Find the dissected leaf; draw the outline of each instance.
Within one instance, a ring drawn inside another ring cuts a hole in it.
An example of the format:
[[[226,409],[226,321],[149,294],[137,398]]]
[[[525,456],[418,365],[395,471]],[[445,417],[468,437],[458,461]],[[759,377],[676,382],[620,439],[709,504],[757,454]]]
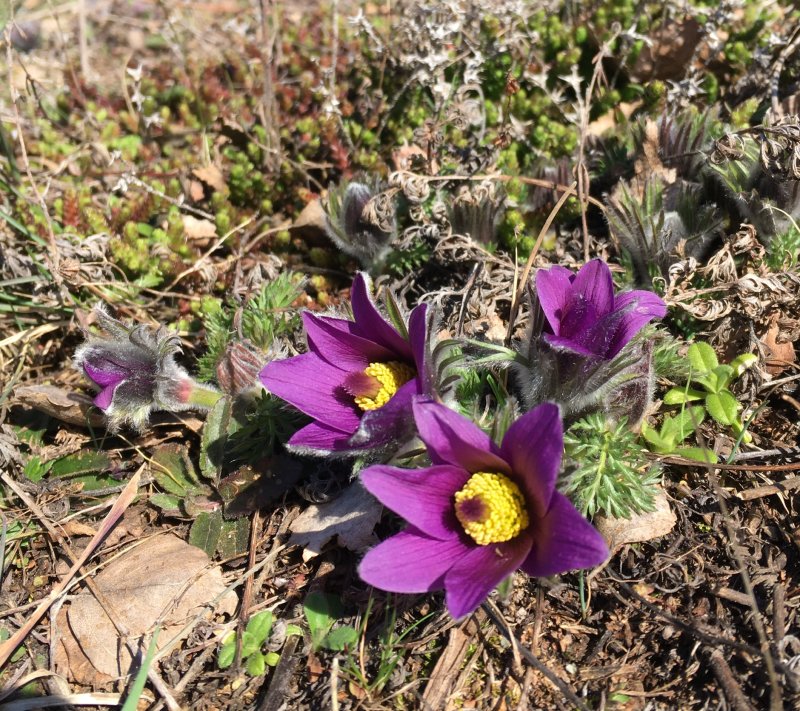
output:
[[[217,511],[215,512],[203,512],[198,515],[191,527],[189,535],[189,543],[203,550],[209,557],[213,556],[219,543],[221,534],[223,521],[221,512]]]
[[[304,546],[303,559],[308,560],[319,554],[324,546],[334,537],[338,538],[339,544],[351,550],[360,550],[369,546],[374,540],[373,531],[374,527],[380,519],[382,511],[381,504],[364,489],[360,482],[356,481],[343,491],[341,495],[333,501],[323,504],[310,506],[289,526],[292,533],[289,543]]]

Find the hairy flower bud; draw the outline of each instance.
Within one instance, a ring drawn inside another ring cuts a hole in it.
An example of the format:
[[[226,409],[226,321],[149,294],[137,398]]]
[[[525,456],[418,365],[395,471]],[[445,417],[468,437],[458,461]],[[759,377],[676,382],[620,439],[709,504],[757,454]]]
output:
[[[217,380],[222,389],[227,393],[234,396],[240,395],[254,388],[261,386],[258,376],[265,364],[269,359],[249,341],[234,341],[227,346],[223,355],[219,361],[216,370]]]
[[[179,339],[162,328],[154,329],[146,325],[128,326],[110,316],[101,304],[94,310],[103,335],[87,335],[85,343],[77,349],[74,359],[75,364],[100,390],[94,400],[95,405],[106,413],[110,430],[117,430],[125,423],[138,430],[144,429],[152,412],[159,409],[172,412],[190,409],[209,409],[220,397],[220,392],[198,383],[173,359],[180,350]]]

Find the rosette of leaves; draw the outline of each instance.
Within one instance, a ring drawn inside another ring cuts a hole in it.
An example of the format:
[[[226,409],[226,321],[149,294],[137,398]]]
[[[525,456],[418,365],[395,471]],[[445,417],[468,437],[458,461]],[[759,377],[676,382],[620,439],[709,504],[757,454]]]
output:
[[[391,193],[379,191],[377,183],[367,183],[354,181],[330,188],[323,205],[326,216],[326,232],[335,245],[346,254],[357,259],[366,270],[373,275],[379,272],[391,245],[397,234],[397,227],[393,200]]]
[[[697,342],[690,345],[687,354],[691,367],[689,381],[685,387],[671,389],[664,395],[664,404],[669,405],[683,405],[697,403],[718,423],[732,428],[736,436],[748,442],[751,438],[745,430],[740,413],[743,408],[729,388],[730,384],[746,370],[757,362],[757,357],[749,353],[739,355],[729,364],[720,364],[712,347],[704,342]]]

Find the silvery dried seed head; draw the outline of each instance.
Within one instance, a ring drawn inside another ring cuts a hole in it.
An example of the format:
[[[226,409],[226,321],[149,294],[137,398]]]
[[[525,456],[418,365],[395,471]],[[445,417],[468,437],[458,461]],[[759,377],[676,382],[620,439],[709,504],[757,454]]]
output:
[[[376,187],[359,182],[351,182],[330,188],[328,197],[323,206],[326,213],[326,231],[331,240],[345,253],[358,259],[366,269],[373,271],[382,260],[396,235],[396,226],[392,196],[380,193]]]
[[[102,331],[101,335],[87,334],[86,340],[75,353],[74,363],[100,390],[93,403],[106,414],[112,432],[127,424],[140,432],[145,428],[153,411],[160,410],[173,412],[190,409],[208,409],[220,398],[220,393],[212,388],[195,382],[185,370],[175,362],[175,355],[181,351],[179,339],[162,327],[155,329],[146,325],[128,326],[108,314],[103,305],[98,305],[94,311]]]

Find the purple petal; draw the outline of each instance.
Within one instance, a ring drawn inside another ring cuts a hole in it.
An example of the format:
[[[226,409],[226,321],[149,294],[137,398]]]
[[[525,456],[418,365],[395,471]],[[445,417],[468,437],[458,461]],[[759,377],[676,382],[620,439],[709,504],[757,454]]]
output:
[[[569,269],[556,265],[546,270],[542,268],[537,272],[535,286],[540,305],[554,334],[560,334],[560,323],[564,309],[572,293],[572,280],[575,276]]]
[[[261,382],[268,391],[287,401],[306,414],[335,429],[349,434],[356,430],[361,418],[352,397],[345,392],[342,386],[346,373],[336,368],[312,353],[308,353],[283,360],[273,361],[266,365],[259,375]]]
[[[615,310],[624,310],[624,316],[622,322],[618,327],[610,343],[607,357],[612,358],[650,321],[655,318],[663,318],[666,314],[666,306],[662,299],[649,291],[637,290],[618,295],[615,301]]]
[[[443,465],[420,469],[404,469],[376,464],[361,473],[363,486],[386,506],[428,536],[442,540],[449,539],[458,534],[460,527],[454,513],[454,494],[465,485],[470,475],[461,468]]]
[[[350,370],[364,370],[370,362],[383,362],[398,358],[396,354],[373,341],[362,337],[344,329],[341,323],[335,323],[342,320],[316,316],[308,312],[303,312],[303,321],[310,350],[321,358],[339,368]]]
[[[401,386],[385,405],[377,409],[363,412],[357,429],[350,440],[351,449],[367,449],[379,447],[391,442],[409,438],[413,435],[414,425],[412,406],[413,398],[419,394],[419,380],[415,378]]]
[[[442,589],[444,585],[444,577],[449,568],[471,550],[458,536],[447,540],[440,540],[428,537],[411,526],[404,531],[386,540],[368,552],[359,566],[359,575],[366,583],[383,590],[401,593],[416,593]]]
[[[573,282],[574,292],[583,296],[587,302],[592,304],[598,317],[610,312],[614,309],[613,281],[610,269],[606,263],[599,259],[593,259],[582,267],[577,274]]]
[[[569,337],[563,336],[557,336],[545,333],[543,337],[546,342],[556,350],[561,351],[568,351],[582,356],[591,357],[596,357],[602,355],[592,350],[592,348]]]
[[[297,431],[288,442],[289,446],[294,447],[314,450],[335,452],[349,449],[348,442],[351,433],[345,433],[321,423],[314,422]]]
[[[93,400],[94,405],[104,411],[108,410],[112,403],[114,393],[116,389],[117,385],[111,385],[103,388],[100,393],[97,394]]]
[[[559,336],[569,338],[578,343],[582,343],[587,331],[597,323],[600,317],[596,306],[583,295],[579,293],[574,293],[562,309],[562,316],[559,326]]]
[[[85,373],[94,383],[100,386],[113,386],[117,385],[130,375],[128,370],[102,356],[97,355],[91,362],[84,360],[82,364]]]
[[[459,618],[475,610],[480,604],[505,578],[516,570],[529,554],[532,544],[531,538],[524,534],[506,543],[475,546],[449,569],[445,575],[446,603],[451,615],[455,618]]]
[[[367,279],[363,273],[358,273],[354,279],[351,289],[351,305],[355,321],[355,332],[365,338],[371,339],[393,353],[395,359],[411,360],[412,354],[408,343],[382,316],[370,298],[368,291]]]
[[[427,446],[431,461],[435,464],[452,464],[472,473],[484,471],[510,474],[509,464],[503,459],[497,446],[476,424],[446,407],[429,400],[418,400],[413,403],[414,416],[420,437]]]
[[[415,366],[420,376],[425,372],[426,366],[427,326],[427,304],[421,304],[414,308],[410,315],[408,327],[410,344],[411,349]]]
[[[579,513],[568,499],[559,492],[554,492],[548,514],[532,526],[534,545],[533,549],[520,568],[530,575],[537,577],[549,576],[573,570],[596,566],[608,558],[609,552],[604,540],[598,531]]]
[[[505,435],[501,448],[502,457],[509,462],[517,482],[522,486],[528,502],[534,502],[537,517],[541,518],[549,509],[560,467],[563,448],[563,432],[559,407],[552,403],[544,403],[525,414],[513,423]]]

